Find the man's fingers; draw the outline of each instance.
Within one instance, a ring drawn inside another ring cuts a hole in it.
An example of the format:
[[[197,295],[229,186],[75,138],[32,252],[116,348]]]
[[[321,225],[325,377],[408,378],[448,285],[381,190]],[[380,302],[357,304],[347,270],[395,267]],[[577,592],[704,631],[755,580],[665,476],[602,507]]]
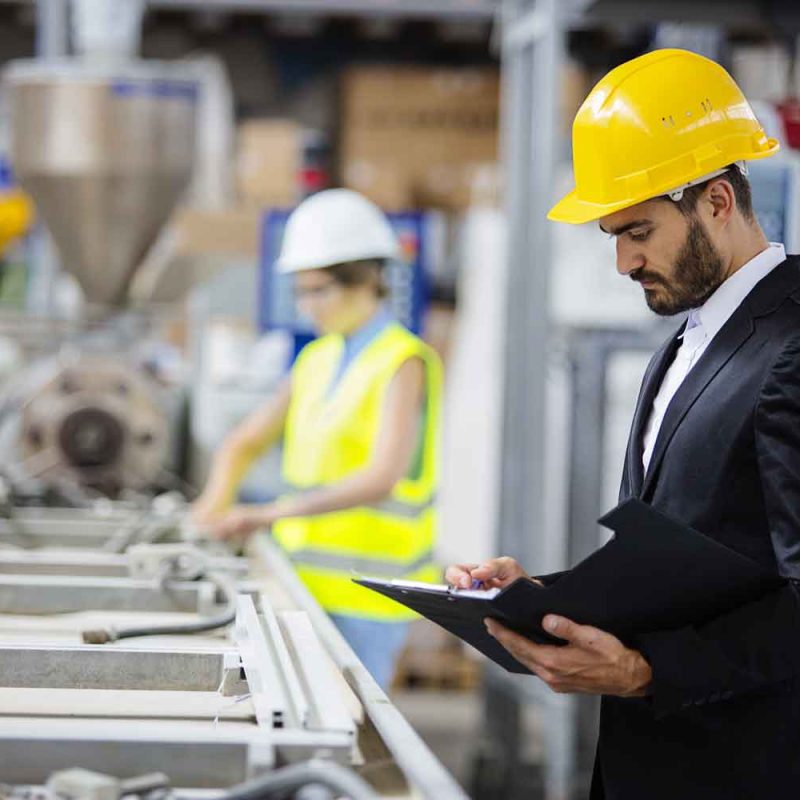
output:
[[[520,642],[516,641],[521,637],[501,624],[489,618],[485,618],[484,623],[489,633],[493,637],[507,650],[516,656],[520,649]]]
[[[522,636],[507,628],[500,623],[487,617],[484,621],[488,631],[500,644],[519,660],[525,659],[526,663],[530,664],[532,659],[537,660],[538,652],[541,648],[526,637]]]
[[[507,557],[500,557],[481,564],[458,564],[448,567],[445,573],[446,582],[458,588],[470,588],[474,580],[480,581],[485,588],[502,587],[512,580],[525,574],[524,572],[514,559]]]
[[[494,578],[502,577],[502,568],[498,563],[499,559],[479,565],[476,566],[471,572],[473,578],[484,582]]]
[[[608,634],[594,627],[581,625],[561,616],[550,614],[545,616],[542,622],[544,630],[557,637],[579,646],[591,649],[595,649],[609,638]]]
[[[445,580],[449,585],[461,588],[470,588],[472,581],[471,571],[478,566],[475,564],[460,564],[448,567],[445,573]]]
[[[485,582],[492,579],[502,580],[512,576],[517,576],[523,572],[514,559],[509,557],[500,557],[481,564],[471,571],[474,578]]]

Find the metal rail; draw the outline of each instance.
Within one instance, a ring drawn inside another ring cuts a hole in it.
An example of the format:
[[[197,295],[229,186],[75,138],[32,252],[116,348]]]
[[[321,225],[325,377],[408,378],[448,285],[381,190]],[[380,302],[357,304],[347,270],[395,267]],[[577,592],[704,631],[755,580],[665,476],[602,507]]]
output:
[[[327,614],[322,610],[297,576],[283,553],[265,536],[259,536],[253,544],[254,557],[264,565],[272,576],[277,579],[295,604],[306,613],[316,634],[364,708],[364,712],[380,736],[392,757],[414,791],[427,800],[468,800],[468,795],[446,770],[381,689],[353,652]]]
[[[312,15],[436,19],[489,20],[494,16],[499,5],[499,0],[190,0],[148,0],[148,7],[153,9],[262,14],[278,13]],[[41,0],[0,0],[0,5],[33,5]],[[50,50],[61,44],[48,45]]]

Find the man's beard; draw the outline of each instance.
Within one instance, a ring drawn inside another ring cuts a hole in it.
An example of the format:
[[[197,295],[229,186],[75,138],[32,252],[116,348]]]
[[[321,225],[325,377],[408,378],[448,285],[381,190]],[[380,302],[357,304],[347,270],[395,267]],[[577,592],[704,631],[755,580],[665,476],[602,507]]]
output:
[[[649,273],[645,270],[635,270],[630,277],[637,282],[646,281],[660,284],[660,290],[645,289],[645,298],[649,308],[656,313],[663,316],[670,316],[702,306],[723,282],[725,270],[722,258],[699,221],[692,216],[686,239],[675,260],[672,279],[667,283],[661,276]]]

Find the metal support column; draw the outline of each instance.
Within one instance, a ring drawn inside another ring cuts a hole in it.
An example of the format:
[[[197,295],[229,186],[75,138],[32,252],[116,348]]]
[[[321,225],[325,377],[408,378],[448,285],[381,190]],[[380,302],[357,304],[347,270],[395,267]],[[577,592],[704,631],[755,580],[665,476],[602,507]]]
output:
[[[650,354],[655,351],[671,327],[667,325],[638,330],[571,330],[569,338],[568,350],[571,368],[572,392],[571,445],[569,479],[568,559],[570,564],[578,563],[596,549],[601,543],[597,518],[609,509],[604,506],[603,493],[607,421],[607,380],[610,361],[615,354],[626,352]],[[599,719],[599,699],[585,696],[574,698],[570,747],[572,768],[570,796],[577,799],[585,796],[589,786],[596,747]]]
[[[58,58],[68,54],[69,35],[68,22],[68,0],[36,0],[36,54],[38,58]]]
[[[502,9],[502,140],[509,233],[507,285],[502,477],[496,552],[513,556],[534,571],[544,560],[546,374],[549,333],[549,271],[551,260],[551,239],[546,214],[551,201],[554,178],[558,87],[564,42],[564,3],[557,0],[505,0]],[[537,765],[525,762],[524,694],[519,684],[500,669],[490,668],[485,681],[485,745],[478,755],[473,796],[487,797],[565,798],[566,782],[571,766],[562,744],[571,719],[568,703],[550,701],[546,693],[539,693],[545,722],[545,787],[536,777]]]
[[[504,7],[503,70],[504,167],[507,184],[507,208],[509,227],[506,318],[504,419],[502,436],[503,452],[500,515],[496,540],[501,550],[533,568],[543,559],[541,532],[544,509],[546,380],[549,331],[549,273],[551,258],[551,237],[546,214],[550,204],[554,176],[556,108],[563,35],[558,0],[507,0]]]
[[[605,342],[579,333],[573,340],[569,349],[572,375],[572,447],[569,476],[569,520],[568,555],[570,564],[576,564],[599,546],[599,538],[597,520],[602,511],[604,436],[606,417],[606,376],[609,352]],[[589,786],[596,748],[599,719],[599,698],[583,696],[574,698],[570,748],[573,753],[573,773],[571,777],[571,796],[578,798],[584,796]]]

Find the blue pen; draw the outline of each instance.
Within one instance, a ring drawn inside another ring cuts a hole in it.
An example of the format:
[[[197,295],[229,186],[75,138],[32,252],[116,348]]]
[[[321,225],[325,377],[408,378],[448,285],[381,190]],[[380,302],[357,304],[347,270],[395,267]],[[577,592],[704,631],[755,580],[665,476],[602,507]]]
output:
[[[483,584],[482,581],[473,578],[471,586],[471,590],[476,590],[482,588]]]

